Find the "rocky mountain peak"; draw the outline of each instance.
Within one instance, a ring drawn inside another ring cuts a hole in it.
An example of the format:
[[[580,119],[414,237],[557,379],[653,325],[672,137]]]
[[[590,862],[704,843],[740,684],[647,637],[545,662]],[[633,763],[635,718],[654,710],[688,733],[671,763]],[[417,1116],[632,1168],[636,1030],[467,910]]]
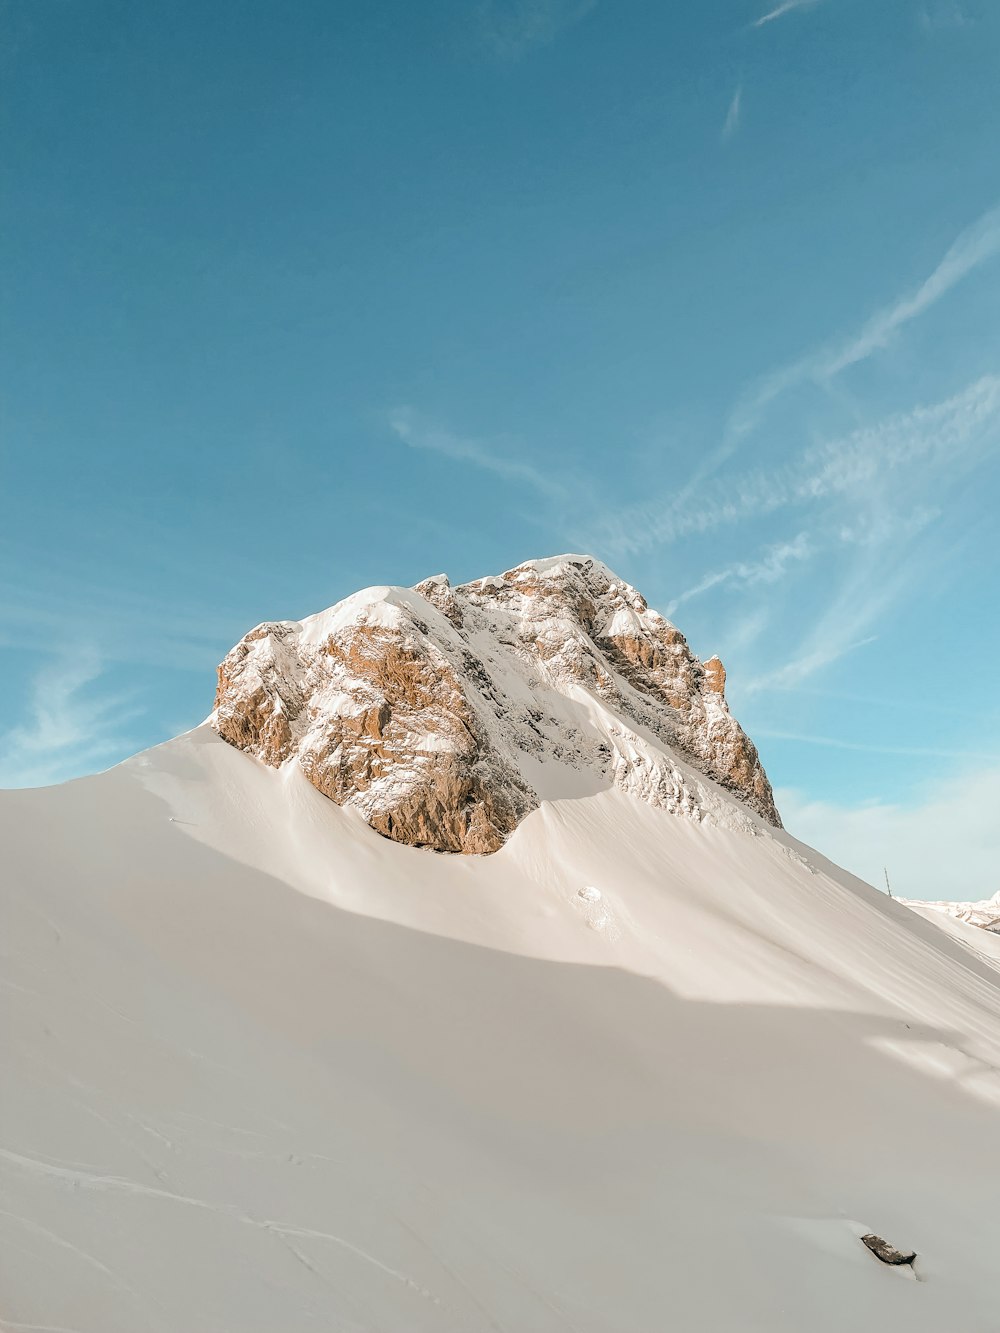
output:
[[[526,562],[506,572],[455,587],[442,573],[412,588],[378,587],[365,590],[304,621],[263,623],[243,638],[221,663],[213,724],[222,738],[273,767],[295,760],[312,784],[337,803],[358,810],[375,830],[394,840],[450,852],[494,853],[540,800],[613,783],[652,803],[694,818],[733,818],[733,806],[714,788],[716,783],[770,824],[780,825],[769,783],[753,745],[730,713],[724,696],[725,670],[717,657],[700,663],[679,631],[646,603],[641,594],[593,557],[570,555]]]

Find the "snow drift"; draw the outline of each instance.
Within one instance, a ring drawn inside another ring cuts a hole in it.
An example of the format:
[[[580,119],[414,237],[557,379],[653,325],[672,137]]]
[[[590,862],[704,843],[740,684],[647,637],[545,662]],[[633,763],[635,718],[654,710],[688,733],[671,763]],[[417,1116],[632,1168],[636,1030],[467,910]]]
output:
[[[628,771],[544,752],[517,759],[534,801],[492,855],[443,856],[377,835],[363,808],[326,799],[294,755],[275,768],[238,750],[205,725],[102,775],[48,790],[2,793],[3,1094],[0,1100],[0,1328],[106,1333],[310,1333],[317,1329],[420,1333],[650,1333],[663,1327],[715,1333],[995,1332],[1000,1108],[1000,955],[970,947],[971,927],[940,928],[823,860],[705,773],[704,762],[616,709],[609,695],[567,692],[565,724],[621,732]],[[691,801],[649,801],[659,773],[673,773]],[[862,1236],[917,1257],[912,1265],[882,1263]]]

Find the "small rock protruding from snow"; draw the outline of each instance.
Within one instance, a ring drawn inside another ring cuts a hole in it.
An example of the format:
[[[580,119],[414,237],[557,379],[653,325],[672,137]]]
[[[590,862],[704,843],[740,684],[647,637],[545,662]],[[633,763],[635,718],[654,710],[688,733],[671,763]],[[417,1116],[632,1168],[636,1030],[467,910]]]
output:
[[[874,1233],[867,1233],[861,1237],[862,1243],[883,1263],[893,1266],[912,1265],[916,1257],[916,1252],[911,1250],[902,1251],[897,1249],[884,1239]]]

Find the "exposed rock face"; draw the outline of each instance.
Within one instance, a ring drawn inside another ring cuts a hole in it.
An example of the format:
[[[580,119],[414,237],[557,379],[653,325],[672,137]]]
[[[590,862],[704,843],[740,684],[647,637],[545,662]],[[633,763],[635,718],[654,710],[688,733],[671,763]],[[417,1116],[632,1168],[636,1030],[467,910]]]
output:
[[[701,664],[680,633],[607,568],[589,557],[569,556],[526,563],[502,575],[453,588],[442,574],[409,589],[371,588],[302,623],[282,622],[259,625],[221,663],[213,725],[225,740],[275,768],[294,758],[312,783],[336,803],[358,809],[376,831],[401,842],[454,852],[495,852],[542,795],[568,794],[584,775],[605,786],[613,782],[654,804],[702,819],[727,807],[686,765],[718,782],[771,824],[781,824],[756,750],[730,713],[724,697],[725,671],[717,658]]]
[[[704,663],[706,682],[706,688],[720,695],[725,695],[726,671],[721,661],[716,655]]]

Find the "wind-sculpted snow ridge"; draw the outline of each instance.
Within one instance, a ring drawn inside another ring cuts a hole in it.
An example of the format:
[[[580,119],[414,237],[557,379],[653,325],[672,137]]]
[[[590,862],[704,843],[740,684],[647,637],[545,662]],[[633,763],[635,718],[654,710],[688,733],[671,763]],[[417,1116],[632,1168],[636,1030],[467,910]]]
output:
[[[221,662],[213,725],[223,739],[274,768],[295,760],[313,785],[338,804],[358,810],[377,832],[394,840],[446,852],[494,853],[541,799],[613,785],[674,813],[752,828],[757,826],[712,784],[719,784],[768,824],[781,827],[770,785],[753,744],[730,713],[724,695],[725,671],[717,657],[701,663],[678,630],[648,605],[640,593],[591,556],[566,556],[528,562],[502,574],[455,587],[441,574],[410,588],[369,588],[304,621],[264,623],[249,633]]]

